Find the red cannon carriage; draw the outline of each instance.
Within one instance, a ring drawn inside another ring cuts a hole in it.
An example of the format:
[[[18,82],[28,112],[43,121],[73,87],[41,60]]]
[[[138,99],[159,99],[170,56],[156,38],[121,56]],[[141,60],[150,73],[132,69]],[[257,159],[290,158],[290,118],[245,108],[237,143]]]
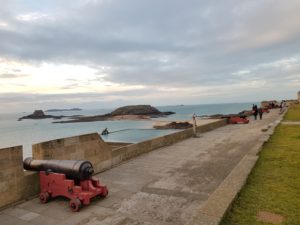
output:
[[[229,118],[229,123],[232,124],[248,124],[249,122],[250,121],[246,118],[235,116],[233,116]]]
[[[23,163],[24,169],[34,171],[39,171],[40,181],[40,194],[39,198],[42,203],[46,203],[52,198],[59,196],[63,196],[70,199],[69,205],[71,210],[75,212],[80,210],[83,205],[89,205],[92,198],[99,196],[100,197],[106,197],[108,193],[108,190],[106,186],[101,185],[99,180],[92,177],[94,171],[91,163],[87,161],[63,160],[34,160],[31,158],[26,158]]]
[[[262,109],[263,113],[269,113],[270,112],[268,108],[264,108]]]

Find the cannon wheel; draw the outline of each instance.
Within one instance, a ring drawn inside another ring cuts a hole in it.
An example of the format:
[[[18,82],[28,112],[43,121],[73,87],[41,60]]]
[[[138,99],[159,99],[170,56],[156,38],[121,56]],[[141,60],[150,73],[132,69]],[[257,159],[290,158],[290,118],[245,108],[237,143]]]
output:
[[[100,198],[105,198],[108,194],[108,190],[106,187],[105,189],[100,195],[99,194]]]
[[[50,199],[50,194],[47,192],[42,192],[44,193],[40,193],[39,198],[41,203],[47,203]]]
[[[81,201],[77,198],[75,199],[71,199],[69,203],[69,204],[71,211],[76,212],[78,212],[82,206],[82,205]]]

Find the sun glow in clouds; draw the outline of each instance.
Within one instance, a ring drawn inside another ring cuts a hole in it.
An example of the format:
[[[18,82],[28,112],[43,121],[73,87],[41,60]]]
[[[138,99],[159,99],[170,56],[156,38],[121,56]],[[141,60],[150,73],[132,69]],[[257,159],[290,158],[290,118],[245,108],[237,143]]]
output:
[[[58,64],[43,63],[36,65],[32,64],[30,65],[25,63],[14,61],[10,61],[0,58],[0,93],[24,93],[47,94],[61,94],[94,92],[95,93],[104,93],[108,94],[111,92],[134,90],[140,90],[145,87],[142,85],[125,85],[109,82],[104,80],[103,77],[107,76],[110,70],[110,68],[106,66],[100,66],[97,68],[92,68],[82,65]]]
[[[4,22],[0,21],[0,28],[3,27],[4,28],[8,26],[8,24]]]
[[[30,13],[22,14],[17,16],[16,19],[20,21],[28,22],[32,21],[47,20],[53,20],[53,18],[48,15],[44,13],[36,12],[32,12]]]
[[[102,77],[106,75],[107,67],[99,67],[99,70],[82,65],[56,64],[43,63],[39,65],[31,65],[15,61],[7,61],[3,59],[0,59],[0,92],[4,93],[7,92],[16,92],[45,93],[49,94],[60,93],[99,92],[107,91],[109,86],[110,91],[128,89],[128,87],[122,87],[118,84],[114,84],[102,80]]]

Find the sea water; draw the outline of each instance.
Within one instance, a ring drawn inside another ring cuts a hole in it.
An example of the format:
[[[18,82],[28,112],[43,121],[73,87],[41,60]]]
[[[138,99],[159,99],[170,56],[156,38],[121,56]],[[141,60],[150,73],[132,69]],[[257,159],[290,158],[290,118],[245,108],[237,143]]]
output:
[[[193,105],[163,106],[156,107],[161,111],[172,111],[176,113],[166,117],[158,118],[154,118],[151,120],[131,120],[103,121],[72,123],[51,123],[60,120],[46,119],[35,120],[25,119],[18,122],[18,118],[33,113],[31,112],[11,114],[0,114],[0,148],[22,145],[24,157],[31,156],[31,148],[32,144],[39,143],[45,141],[96,132],[100,134],[106,127],[111,134],[100,136],[106,141],[123,142],[134,143],[175,132],[178,130],[157,130],[153,129],[153,124],[155,120],[166,120],[170,121],[179,120],[190,120],[194,113],[199,116],[217,114],[224,114],[237,113],[243,110],[249,110],[253,103],[231,103],[229,104]],[[46,114],[55,115],[98,115],[107,113],[112,111],[114,109],[88,109],[90,110],[74,111],[46,112]],[[62,118],[61,120],[67,120],[67,118]]]

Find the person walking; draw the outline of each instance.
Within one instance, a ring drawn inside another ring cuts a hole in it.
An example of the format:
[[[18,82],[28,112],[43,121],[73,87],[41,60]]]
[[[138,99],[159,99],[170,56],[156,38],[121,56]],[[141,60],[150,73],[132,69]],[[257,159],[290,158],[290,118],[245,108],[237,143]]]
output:
[[[260,120],[262,120],[263,110],[261,107],[258,109],[258,112]]]
[[[253,105],[252,110],[253,110],[253,114],[256,121],[257,120],[258,110],[257,105]]]
[[[280,105],[280,114],[282,114],[285,110],[287,106],[285,99],[284,101],[283,99]]]

